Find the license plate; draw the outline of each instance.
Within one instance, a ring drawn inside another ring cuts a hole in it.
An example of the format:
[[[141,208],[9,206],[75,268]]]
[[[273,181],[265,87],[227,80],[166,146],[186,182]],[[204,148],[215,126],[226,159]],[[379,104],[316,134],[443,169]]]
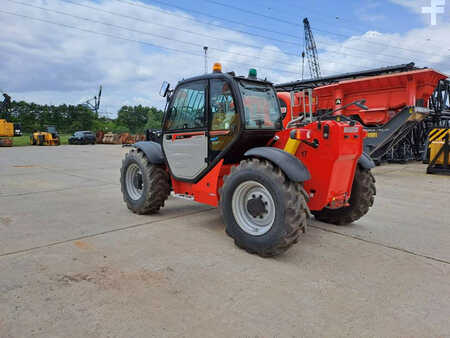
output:
[[[376,132],[368,132],[367,135],[368,138],[376,138],[378,137],[378,133]]]

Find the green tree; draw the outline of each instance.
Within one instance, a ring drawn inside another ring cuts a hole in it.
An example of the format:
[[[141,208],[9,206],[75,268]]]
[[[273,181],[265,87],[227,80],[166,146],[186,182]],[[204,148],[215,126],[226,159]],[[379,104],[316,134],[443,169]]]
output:
[[[148,110],[151,108],[140,106],[124,106],[119,110],[117,119],[117,123],[119,126],[123,126],[127,127],[130,132],[133,133],[139,132],[143,132],[146,124],[148,120]]]
[[[34,130],[45,130],[46,126],[53,124],[60,133],[71,133],[78,130],[102,130],[108,132],[121,133],[125,132],[138,133],[143,133],[145,129],[161,129],[163,112],[155,107],[135,106],[123,106],[118,113],[118,117],[115,119],[97,116],[93,111],[84,105],[68,105],[64,104],[56,106],[52,105],[42,105],[21,101],[19,102],[13,101],[9,110],[9,121],[21,123],[23,132],[31,132]]]
[[[154,107],[150,107],[148,111],[148,121],[146,125],[146,129],[161,129],[162,127],[163,111],[158,109]]]

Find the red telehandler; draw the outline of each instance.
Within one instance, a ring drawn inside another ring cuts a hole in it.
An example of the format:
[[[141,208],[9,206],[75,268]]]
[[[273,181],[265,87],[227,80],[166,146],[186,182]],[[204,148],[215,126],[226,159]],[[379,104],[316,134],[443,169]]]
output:
[[[156,213],[163,205],[170,194],[220,208],[226,227],[227,234],[233,238],[237,246],[264,257],[279,255],[299,240],[300,233],[305,231],[312,212],[321,220],[337,224],[348,224],[365,215],[374,202],[375,181],[370,171],[374,163],[363,151],[363,139],[367,135],[360,124],[344,117],[339,122],[331,113],[313,121],[291,121],[285,128],[277,94],[271,82],[256,78],[256,70],[250,69],[248,77],[236,76],[233,72],[222,73],[220,64],[215,64],[212,73],[183,80],[172,91],[165,82],[160,92],[167,98],[162,130],[157,141],[137,142],[123,160],[121,171],[121,189],[128,208],[138,214]],[[351,103],[365,109],[362,100]]]

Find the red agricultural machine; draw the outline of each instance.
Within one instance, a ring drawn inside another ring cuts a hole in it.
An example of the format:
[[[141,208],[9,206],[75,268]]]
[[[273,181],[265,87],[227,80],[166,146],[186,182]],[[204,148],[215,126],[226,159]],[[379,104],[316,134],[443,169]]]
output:
[[[447,76],[432,69],[424,68],[420,69],[414,67],[414,63],[376,69],[361,72],[349,73],[317,79],[279,84],[275,86],[282,108],[286,109],[287,115],[285,126],[290,120],[301,118],[310,114],[315,118],[336,110],[335,115],[343,115],[361,123],[369,134],[364,143],[364,149],[376,162],[387,161],[403,162],[410,160],[421,160],[427,153],[426,145],[429,133],[434,128],[450,128],[450,118],[449,100],[450,88],[450,82],[446,80]],[[354,105],[344,107],[346,103],[361,99],[364,98],[369,109],[363,110]]]
[[[370,171],[374,164],[370,157],[363,153],[363,140],[367,133],[360,124],[344,116],[338,117],[331,112],[314,119],[298,118],[283,124],[284,119],[274,87],[269,81],[257,79],[256,70],[251,69],[247,78],[233,73],[222,73],[220,64],[214,64],[213,73],[183,80],[172,91],[166,82],[160,90],[167,99],[162,131],[153,137],[155,141],[137,142],[123,160],[121,171],[121,189],[128,208],[137,214],[150,214],[159,211],[172,191],[175,196],[218,207],[223,215],[227,233],[239,247],[265,257],[278,255],[298,241],[300,233],[305,231],[312,212],[319,220],[337,224],[348,224],[364,216],[374,202],[375,181]],[[363,100],[358,99],[346,105],[366,109]]]

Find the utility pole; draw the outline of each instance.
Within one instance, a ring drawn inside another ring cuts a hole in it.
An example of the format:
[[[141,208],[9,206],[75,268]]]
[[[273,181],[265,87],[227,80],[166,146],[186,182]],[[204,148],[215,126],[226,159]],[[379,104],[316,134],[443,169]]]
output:
[[[102,92],[102,85],[100,85],[98,95],[85,101],[84,105],[91,109],[96,115],[98,118],[98,113],[99,111],[101,98]],[[93,104],[92,102],[93,100]]]
[[[205,75],[208,71],[207,66],[207,54],[208,46],[204,46],[203,48],[204,52],[204,69]]]

